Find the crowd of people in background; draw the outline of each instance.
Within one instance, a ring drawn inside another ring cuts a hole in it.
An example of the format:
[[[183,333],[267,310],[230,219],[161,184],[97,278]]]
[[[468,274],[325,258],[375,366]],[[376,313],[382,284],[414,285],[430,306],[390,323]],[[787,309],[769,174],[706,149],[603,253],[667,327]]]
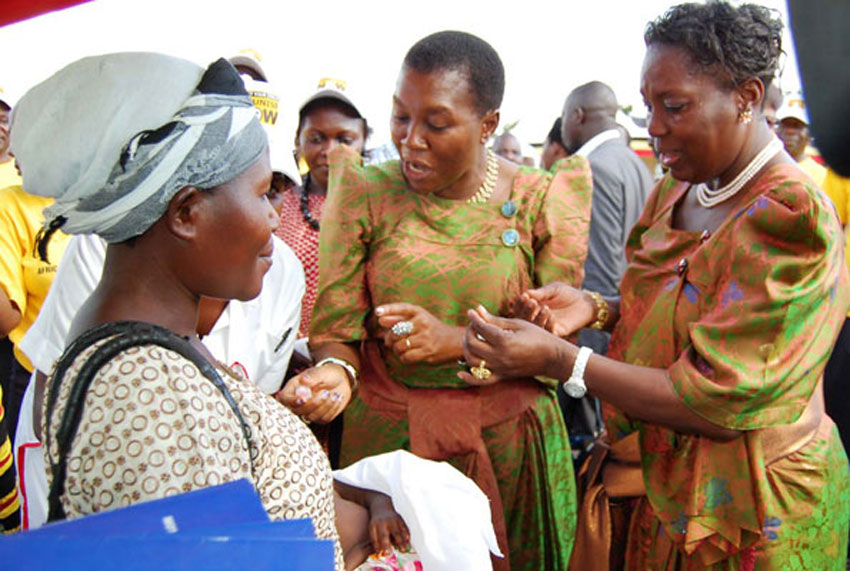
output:
[[[533,150],[499,122],[506,74],[498,54],[486,40],[457,30],[434,33],[416,42],[402,57],[390,118],[366,118],[344,80],[323,77],[297,109],[286,109],[256,55],[246,52],[204,67],[177,57],[148,53],[111,54],[79,59],[14,100],[0,90],[0,528],[9,534],[246,477],[252,482],[270,519],[311,518],[316,536],[333,542],[335,569],[455,568],[534,569],[845,569],[850,531],[850,350],[850,183],[818,160],[803,98],[779,89],[783,24],[772,10],[715,1],[675,6],[646,25],[640,93],[647,109],[645,151],[639,154],[614,90],[597,80],[566,92],[551,129]],[[414,515],[398,513],[399,498],[332,472],[400,451],[453,467],[443,486],[469,481],[474,492],[453,506],[416,504],[437,523],[427,544],[410,540]],[[478,541],[464,554],[437,548],[440,535]],[[380,146],[369,139],[373,121],[389,121],[392,142]],[[489,506],[489,517],[458,530],[478,500]]]

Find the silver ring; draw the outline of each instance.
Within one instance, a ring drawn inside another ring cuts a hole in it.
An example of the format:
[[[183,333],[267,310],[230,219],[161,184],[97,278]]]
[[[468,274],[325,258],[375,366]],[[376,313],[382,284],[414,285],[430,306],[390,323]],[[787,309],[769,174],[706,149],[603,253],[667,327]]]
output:
[[[403,337],[411,334],[414,329],[414,324],[410,321],[400,321],[393,325],[391,329],[392,333],[397,337]]]
[[[486,343],[487,341],[480,333],[476,332],[475,335],[476,339],[478,339],[478,340]]]

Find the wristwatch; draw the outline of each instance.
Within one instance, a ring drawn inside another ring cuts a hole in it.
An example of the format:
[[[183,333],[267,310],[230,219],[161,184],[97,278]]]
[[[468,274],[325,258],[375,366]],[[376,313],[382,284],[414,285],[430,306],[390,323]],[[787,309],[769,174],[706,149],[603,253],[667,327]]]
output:
[[[578,400],[586,395],[587,389],[584,379],[584,373],[589,358],[593,351],[590,347],[584,346],[580,348],[573,367],[571,375],[568,380],[564,383],[564,389],[567,395]]]

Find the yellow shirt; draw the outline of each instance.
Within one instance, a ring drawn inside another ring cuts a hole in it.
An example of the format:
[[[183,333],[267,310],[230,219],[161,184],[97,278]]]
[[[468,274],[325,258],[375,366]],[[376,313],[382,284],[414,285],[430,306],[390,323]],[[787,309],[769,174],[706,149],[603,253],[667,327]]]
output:
[[[21,179],[17,172],[14,160],[10,160],[0,164],[0,189],[10,186],[21,184]]]
[[[822,187],[835,205],[842,225],[844,226],[846,239],[845,248],[845,257],[849,268],[850,266],[850,178],[845,178],[840,176],[831,169],[827,169],[826,175]]]
[[[823,186],[824,181],[826,174],[826,168],[815,160],[810,156],[806,156],[803,160],[798,162],[798,167],[811,178],[819,187]]]
[[[21,313],[21,321],[9,334],[9,338],[15,345],[15,356],[22,365],[31,371],[32,365],[23,353],[19,351],[18,344],[37,316],[51,284],[69,237],[60,231],[54,234],[48,246],[48,262],[43,262],[35,250],[35,241],[43,221],[42,210],[52,203],[52,199],[35,196],[24,192],[20,186],[0,187],[0,287]]]

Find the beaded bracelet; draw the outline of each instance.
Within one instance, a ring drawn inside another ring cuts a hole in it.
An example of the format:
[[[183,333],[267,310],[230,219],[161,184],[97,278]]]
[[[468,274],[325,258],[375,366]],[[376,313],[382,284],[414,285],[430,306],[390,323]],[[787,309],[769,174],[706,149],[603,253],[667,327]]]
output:
[[[596,318],[594,322],[588,326],[590,329],[602,330],[607,322],[609,314],[609,308],[608,303],[598,292],[586,290],[582,290],[590,296],[596,305]]]

